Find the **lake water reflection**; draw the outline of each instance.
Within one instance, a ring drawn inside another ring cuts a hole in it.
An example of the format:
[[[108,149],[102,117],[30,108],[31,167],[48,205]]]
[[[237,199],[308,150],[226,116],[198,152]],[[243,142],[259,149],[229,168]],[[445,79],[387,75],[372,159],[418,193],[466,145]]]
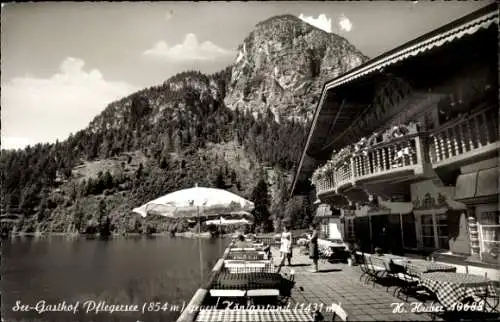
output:
[[[192,296],[203,280],[207,280],[211,270],[222,254],[228,241],[223,239],[201,239],[202,259],[200,266],[199,241],[195,239],[162,237],[147,238],[138,236],[107,240],[60,237],[53,236],[38,238],[18,238],[2,241],[1,290],[2,316],[6,321],[175,321],[179,314],[178,309],[187,304]],[[58,304],[60,309],[70,310],[70,305],[78,305],[77,314],[69,313],[37,313],[35,306],[40,301],[46,302],[38,304],[38,312]],[[119,304],[123,310],[134,310],[135,304],[140,312],[108,313]],[[95,314],[98,304],[109,312]],[[28,312],[20,312],[21,305],[28,305],[32,307]],[[142,313],[144,303],[148,312]],[[86,309],[91,309],[89,313],[85,313]],[[94,301],[96,305],[91,310]]]

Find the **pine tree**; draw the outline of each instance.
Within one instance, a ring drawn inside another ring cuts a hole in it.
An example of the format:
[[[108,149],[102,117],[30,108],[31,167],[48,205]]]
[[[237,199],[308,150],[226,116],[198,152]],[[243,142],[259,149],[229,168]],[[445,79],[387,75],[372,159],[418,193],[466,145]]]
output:
[[[142,178],[143,172],[143,165],[144,164],[140,163],[138,168],[135,173],[136,180],[137,178],[138,180]]]
[[[223,169],[221,168],[219,168],[217,172],[217,175],[215,180],[214,181],[214,186],[217,188],[221,189],[225,189],[226,187],[223,173]]]
[[[77,231],[80,232],[83,227],[82,226],[83,224],[84,214],[79,203],[78,202],[75,206],[73,214],[73,222]]]
[[[103,223],[103,221],[106,215],[106,203],[104,199],[102,199],[99,201],[98,210],[98,225],[102,225]]]
[[[168,165],[168,164],[165,157],[162,157],[161,161],[159,166],[160,166],[161,169],[167,169]]]
[[[113,178],[109,170],[107,170],[104,174],[102,178],[103,186],[104,189],[109,189],[113,188]]]
[[[270,214],[268,209],[269,205],[269,200],[268,189],[266,181],[262,177],[258,182],[254,189],[252,193],[252,199],[255,207],[253,212],[255,220],[255,225],[262,228],[263,230],[267,232],[271,230]]]
[[[231,177],[231,183],[234,184],[235,184],[237,180],[237,176],[235,171],[234,168],[231,172],[230,179]]]

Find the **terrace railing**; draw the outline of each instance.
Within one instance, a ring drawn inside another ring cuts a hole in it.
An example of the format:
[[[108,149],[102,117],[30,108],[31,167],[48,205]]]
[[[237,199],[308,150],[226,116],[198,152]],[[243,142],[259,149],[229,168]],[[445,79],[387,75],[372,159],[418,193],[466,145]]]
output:
[[[339,165],[337,167],[334,173],[334,177],[335,189],[337,189],[345,186],[351,183],[352,183],[353,177],[353,159],[349,158]]]
[[[412,173],[416,175],[423,173],[424,165],[424,156],[422,148],[422,133],[418,133],[393,139],[393,140],[372,146],[366,150],[349,158],[337,166],[335,171],[322,180],[317,185],[317,195],[334,192],[337,193],[351,184],[354,185],[359,181],[363,181],[376,180],[383,177],[391,178],[399,173],[404,172]]]
[[[465,160],[488,152],[492,152],[498,149],[498,143],[499,139],[498,134],[498,110],[492,108],[479,111],[473,114],[445,124],[431,134],[429,154],[431,162],[434,168]]]
[[[335,182],[334,175],[335,174],[331,173],[326,176],[326,177],[319,181],[317,186],[316,188],[318,196],[320,194],[321,194],[332,191],[335,189]]]
[[[423,172],[423,159],[421,133],[408,135],[394,139],[388,142],[378,144],[360,153],[356,154],[353,158],[353,169],[355,181],[371,179],[376,179],[377,177],[388,176],[404,171],[413,170],[415,174]]]

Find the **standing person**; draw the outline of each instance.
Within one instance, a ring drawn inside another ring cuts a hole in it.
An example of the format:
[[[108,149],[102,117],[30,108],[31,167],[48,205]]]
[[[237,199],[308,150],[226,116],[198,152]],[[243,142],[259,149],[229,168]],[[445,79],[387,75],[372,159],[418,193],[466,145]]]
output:
[[[293,254],[293,234],[291,228],[291,226],[288,226],[287,230],[289,231],[289,238],[290,242],[289,247],[289,253],[288,251],[287,256],[288,266],[293,266],[291,265],[291,261]]]
[[[387,228],[385,224],[384,224],[382,228],[382,230],[379,237],[380,239],[380,248],[381,248],[383,253],[388,253],[387,232]]]
[[[309,256],[313,261],[314,267],[315,268],[310,271],[313,272],[318,272],[318,261],[319,257],[318,240],[319,234],[317,230],[317,226],[316,224],[312,224],[310,225],[311,235],[309,241]]]
[[[291,260],[292,240],[292,235],[290,231],[288,226],[284,226],[283,231],[281,237],[281,244],[280,249],[281,257],[279,266],[277,272],[279,273],[281,269],[281,268],[284,264],[286,259],[288,259],[289,265]]]

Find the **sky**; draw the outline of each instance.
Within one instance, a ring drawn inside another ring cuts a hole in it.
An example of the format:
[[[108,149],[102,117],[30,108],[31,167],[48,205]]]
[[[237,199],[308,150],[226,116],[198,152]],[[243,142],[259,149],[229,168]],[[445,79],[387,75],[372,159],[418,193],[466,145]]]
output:
[[[86,2],[1,4],[1,149],[20,148],[42,142],[62,141],[70,134],[82,129],[111,102],[145,87],[159,84],[177,73],[188,70],[199,70],[205,73],[213,73],[234,62],[237,56],[236,49],[257,23],[275,15],[292,14],[321,29],[344,37],[366,55],[373,57],[493,2],[452,1],[440,2],[417,1],[337,2],[162,2],[113,3]]]

